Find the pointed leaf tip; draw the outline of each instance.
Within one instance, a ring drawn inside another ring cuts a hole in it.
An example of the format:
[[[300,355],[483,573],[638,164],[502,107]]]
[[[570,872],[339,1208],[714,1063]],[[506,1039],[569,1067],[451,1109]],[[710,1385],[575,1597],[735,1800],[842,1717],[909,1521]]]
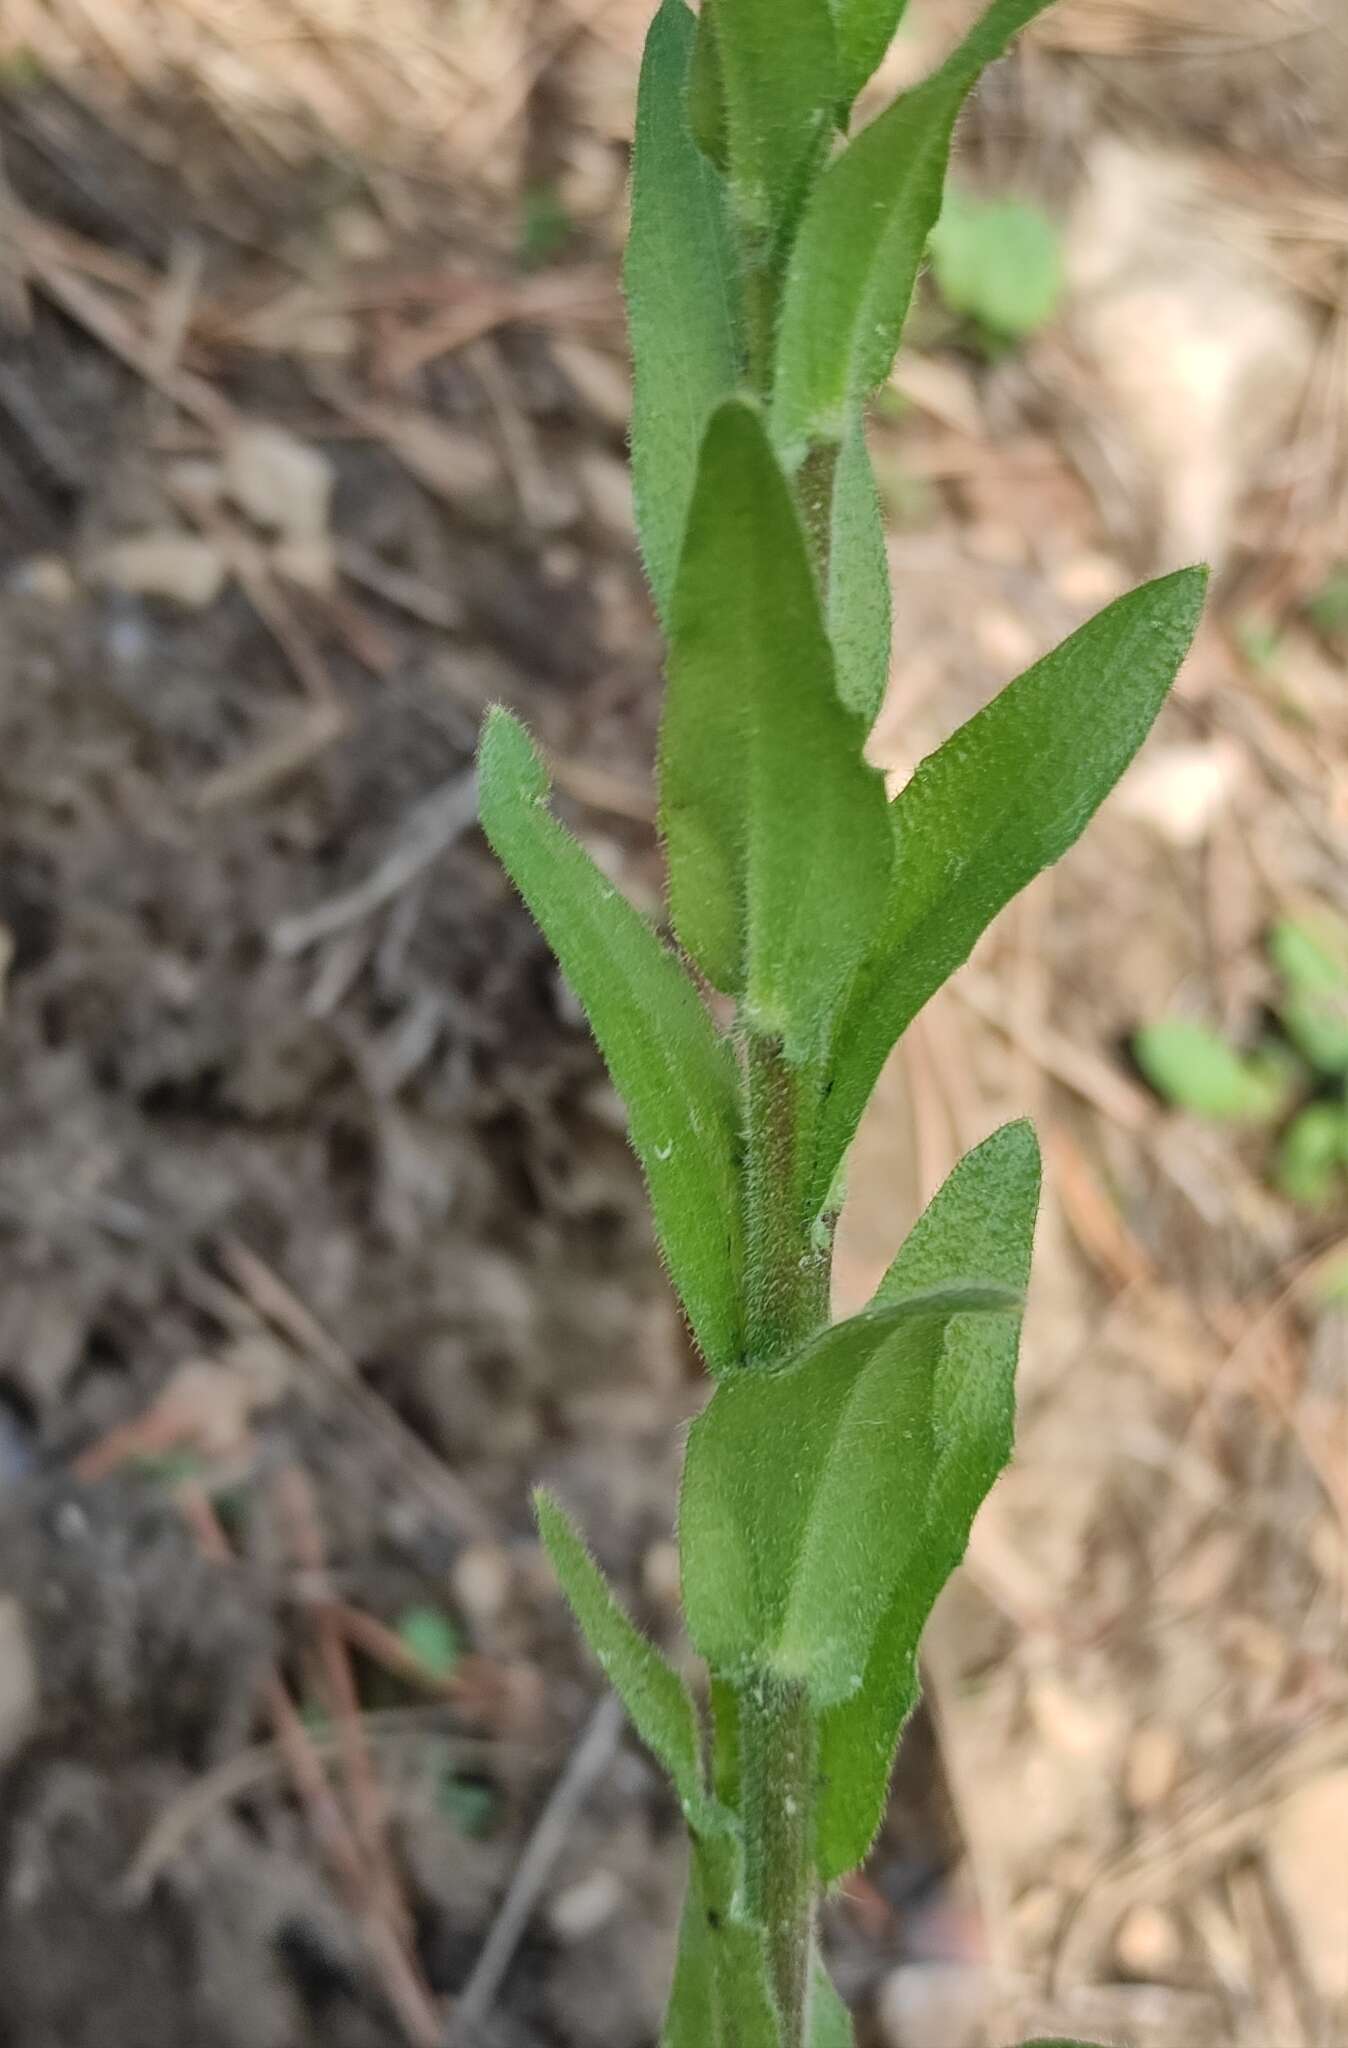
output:
[[[991,920],[1025,885],[1072,846],[1142,744],[1176,676],[1198,624],[1206,582],[1204,569],[1184,569],[1143,585],[1105,608],[1008,686],[922,763],[891,806],[896,852],[889,912],[853,984],[834,1036],[831,1091],[819,1123],[811,1191],[815,1204],[823,1205],[884,1061],[916,1013],[964,960]]]
[[[624,1612],[574,1524],[551,1495],[539,1488],[533,1498],[540,1536],[585,1639],[623,1703],[640,1738],[669,1772],[685,1810],[695,1817],[704,1793],[700,1730],[695,1706],[684,1682]]]

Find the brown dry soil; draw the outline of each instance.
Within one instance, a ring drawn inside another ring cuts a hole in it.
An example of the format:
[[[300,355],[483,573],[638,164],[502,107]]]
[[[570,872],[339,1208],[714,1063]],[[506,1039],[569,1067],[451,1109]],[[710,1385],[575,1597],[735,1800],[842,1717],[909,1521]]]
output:
[[[271,36],[269,6],[191,9],[13,0],[49,57],[0,74],[0,2048],[360,2048],[457,2038],[456,1997],[479,1998],[540,1828],[559,1853],[536,1879],[478,2048],[648,2048],[667,1979],[682,1860],[673,1805],[633,1742],[618,1746],[559,1837],[546,1820],[599,1693],[532,1534],[529,1486],[559,1489],[646,1625],[678,1654],[670,1536],[679,1436],[701,1384],[659,1271],[617,1104],[551,962],[468,820],[465,779],[483,706],[515,704],[550,749],[563,812],[635,901],[659,901],[649,784],[659,656],[635,560],[622,454],[627,395],[614,275],[642,0],[501,0],[443,43],[437,6],[390,0],[367,67],[348,31]],[[839,1296],[862,1301],[919,1201],[1002,1116],[1034,1112],[1049,1166],[1022,1370],[1020,1446],[928,1641],[928,1691],[866,1879],[827,1908],[826,1940],[868,2048],[955,2048],[1074,2030],[1142,2048],[1335,2048],[1345,2037],[1342,1840],[1348,1825],[1348,1312],[1317,1290],[1344,1258],[1344,1209],[1308,1215],[1269,1191],[1266,1141],[1164,1113],[1127,1062],[1136,1023],[1178,1006],[1252,1045],[1274,995],[1264,943],[1273,916],[1345,900],[1346,646],[1312,629],[1302,605],[1347,553],[1341,94],[1342,32],[1313,0],[1325,47],[1282,27],[1291,0],[1246,0],[1214,29],[1178,0],[1071,1],[991,80],[963,141],[963,172],[1062,200],[1069,288],[1062,316],[1022,351],[990,362],[929,298],[874,435],[903,634],[875,757],[900,775],[1010,675],[1144,570],[1209,553],[1225,567],[1209,626],[1143,763],[1064,867],[1034,888],[908,1036],[855,1158]],[[333,498],[300,549],[218,484],[240,419],[285,428]],[[146,594],[116,544],[150,534],[223,583],[199,609]],[[541,269],[519,256],[526,195],[563,194],[572,225]],[[910,74],[968,7],[930,0],[895,49]],[[366,120],[407,103],[408,166]]]

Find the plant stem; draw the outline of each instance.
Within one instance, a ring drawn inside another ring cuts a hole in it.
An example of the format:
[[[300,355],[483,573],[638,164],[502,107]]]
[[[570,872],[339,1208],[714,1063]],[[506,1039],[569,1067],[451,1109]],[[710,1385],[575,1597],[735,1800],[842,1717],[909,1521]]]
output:
[[[835,442],[820,442],[811,447],[797,474],[795,489],[797,502],[806,531],[825,604],[827,605],[831,559],[833,503],[836,473],[840,450]]]
[[[779,2015],[781,2048],[806,2048],[810,1974],[814,1940],[814,1893],[812,1830],[816,1735],[814,1718],[803,1684],[761,1674],[740,1695],[747,1906],[765,1930],[770,1977]]]
[[[780,2023],[780,2048],[805,2048],[814,1926],[813,1839],[817,1736],[814,1716],[804,1685],[761,1673],[740,1692],[738,1742],[748,1910],[765,1930],[769,1971]],[[812,1242],[800,1201],[801,1081],[777,1043],[750,1035],[747,1046],[748,1212],[750,1217],[747,1316],[751,1364],[767,1365],[787,1354],[827,1322],[829,1260]]]
[[[750,1362],[760,1364],[780,1359],[827,1321],[828,1258],[814,1245],[802,1216],[799,1192],[803,1163],[798,1156],[801,1130],[801,1082],[775,1042],[750,1035],[747,1046],[747,1208],[748,1220],[746,1321]]]

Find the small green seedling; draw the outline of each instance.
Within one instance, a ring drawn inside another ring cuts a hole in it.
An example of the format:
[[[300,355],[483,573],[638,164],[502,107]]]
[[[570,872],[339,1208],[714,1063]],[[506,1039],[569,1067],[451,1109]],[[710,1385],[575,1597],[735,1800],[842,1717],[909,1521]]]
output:
[[[1272,1141],[1270,1176],[1282,1193],[1305,1207],[1322,1210],[1344,1197],[1348,1167],[1348,927],[1322,909],[1299,918],[1279,920],[1269,935],[1268,951],[1279,985],[1273,1008],[1278,1031],[1252,1053],[1241,1053],[1210,1028],[1188,1019],[1165,1019],[1139,1030],[1132,1043],[1139,1066],[1158,1093],[1174,1105],[1212,1122],[1266,1131]]]
[[[641,547],[669,654],[658,769],[670,932],[639,915],[552,812],[544,763],[522,726],[503,709],[488,715],[479,758],[481,822],[582,1004],[626,1109],[669,1273],[716,1389],[689,1434],[678,1525],[688,1634],[710,1671],[705,1704],[631,1624],[560,1505],[540,1495],[539,1528],[586,1638],[674,1788],[691,1835],[690,1880],[663,2048],[845,2048],[851,2024],[822,1967],[814,1929],[818,1895],[864,1859],[881,1818],[899,1734],[918,1694],[918,1638],[1012,1443],[1014,1369],[1041,1172],[1032,1129],[1009,1123],[965,1158],[921,1218],[862,1314],[830,1322],[830,1253],[848,1148],[890,1049],[1009,899],[1072,844],[1146,736],[1198,624],[1205,574],[1184,569],[1117,601],[1023,675],[925,761],[894,801],[863,751],[886,686],[891,629],[885,550],[862,410],[890,369],[941,196],[954,123],[971,86],[1045,0],[997,0],[941,68],[852,135],[851,108],[896,27],[903,0],[702,0],[663,0],[649,30],[639,92],[626,288],[635,363],[632,458]]]
[[[930,242],[933,278],[948,309],[972,322],[988,349],[996,351],[1026,339],[1048,323],[1057,312],[1064,283],[1060,241],[1053,223],[1040,208],[1017,198],[989,198],[949,189]]]

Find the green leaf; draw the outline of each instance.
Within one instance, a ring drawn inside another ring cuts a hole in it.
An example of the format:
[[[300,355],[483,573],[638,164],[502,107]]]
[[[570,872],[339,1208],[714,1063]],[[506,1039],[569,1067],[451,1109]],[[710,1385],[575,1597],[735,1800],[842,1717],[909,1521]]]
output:
[[[738,1076],[731,1049],[717,1034],[695,988],[680,963],[547,809],[548,785],[543,766],[524,728],[499,707],[487,715],[479,756],[479,814],[487,837],[541,927],[586,1014],[629,1116],[631,1139],[645,1170],[661,1245],[699,1343],[713,1371],[732,1366],[743,1353],[739,1283],[742,1259],[738,1171]]]
[[[628,1712],[638,1735],[670,1774],[686,1813],[695,1818],[704,1796],[701,1735],[696,1709],[685,1683],[625,1614],[573,1523],[551,1496],[539,1488],[533,1500],[540,1534],[583,1635]]]
[[[718,409],[707,432],[673,600],[668,686],[660,748],[662,825],[667,847],[672,915],[680,940],[716,987],[742,995],[744,1019],[755,1032],[783,1040],[788,1060],[802,1062],[822,1042],[836,1001],[868,944],[886,899],[892,852],[882,776],[863,760],[865,725],[839,702],[815,575],[793,499],[754,406],[735,400]]]
[[[1314,1210],[1327,1206],[1340,1190],[1342,1169],[1348,1162],[1348,1113],[1339,1105],[1313,1102],[1300,1111],[1287,1127],[1277,1149],[1273,1177],[1280,1191],[1288,1198]]]
[[[690,127],[699,147],[722,174],[728,171],[729,163],[724,86],[714,4],[701,6],[697,19],[697,31],[689,80],[688,101]]]
[[[907,0],[832,0],[838,55],[839,77],[839,108],[844,119],[857,95],[883,59],[905,13]]]
[[[1176,1106],[1215,1122],[1254,1126],[1275,1120],[1286,1104],[1286,1081],[1276,1066],[1240,1056],[1222,1037],[1194,1020],[1173,1017],[1146,1026],[1135,1034],[1132,1047],[1140,1068],[1157,1093]]]
[[[690,1864],[679,1933],[675,1969],[661,2036],[661,2048],[722,2048],[723,2041],[717,1988],[715,1940],[702,1885],[695,1844],[690,1854]]]
[[[855,2037],[850,2013],[828,1975],[821,1961],[816,1957],[813,1967],[813,1982],[810,2016],[809,2048],[854,2048]]]
[[[930,239],[931,262],[939,291],[951,311],[975,320],[995,335],[1015,341],[1034,333],[1054,316],[1061,297],[1063,278],[1060,240],[1052,223],[1040,208],[1013,198],[989,199],[950,190]]]
[[[661,2037],[662,2048],[780,2048],[780,2032],[769,1983],[762,1929],[742,1915],[742,1849],[737,1829],[716,1826],[694,1835],[673,1988]]]
[[[879,711],[888,681],[891,638],[891,592],[881,504],[859,418],[841,445],[835,474],[832,507],[831,558],[828,598],[828,628],[836,665],[838,693],[844,705],[871,726]]]
[[[1011,37],[1047,5],[1049,0],[997,0],[943,66],[864,129],[821,177],[806,207],[789,262],[777,345],[773,435],[792,469],[814,443],[841,443],[866,396],[887,375],[894,358],[921,259],[938,216],[953,127],[961,105],[985,65],[1002,54]]]
[[[657,609],[665,618],[706,421],[717,404],[736,389],[740,374],[740,289],[722,179],[700,151],[690,132],[686,93],[697,23],[682,0],[663,0],[648,32],[638,95],[629,241],[623,270],[634,365],[631,437],[634,497],[643,554]]]
[[[753,238],[770,241],[796,216],[812,170],[831,131],[835,100],[836,58],[834,31],[828,0],[711,0],[724,94],[730,182],[736,213]]]
[[[1348,565],[1340,565],[1333,569],[1317,591],[1306,603],[1306,612],[1313,625],[1328,638],[1337,638],[1348,633]]]
[[[763,1670],[806,1684],[816,1707],[846,1699],[860,1685],[874,1634],[912,1555],[938,1454],[932,1405],[945,1334],[952,1319],[978,1312],[1005,1315],[1018,1298],[1004,1288],[972,1284],[862,1315],[825,1331],[780,1368],[743,1373],[723,1383],[690,1432],[681,1499],[680,1538],[685,1611],[693,1640],[716,1674],[746,1683]]]
[[[1144,740],[1190,643],[1201,610],[1206,571],[1188,569],[1152,582],[1112,604],[1008,687],[922,764],[892,805],[896,858],[890,912],[853,986],[835,1033],[830,1091],[819,1120],[811,1199],[822,1205],[889,1050],[927,1000],[965,959],[990,920],[1021,888],[1070,848]]]
[[[1269,955],[1288,989],[1278,1011],[1289,1037],[1319,1074],[1334,1075],[1348,1072],[1348,933],[1338,919],[1323,913],[1275,924],[1269,940]]]
[[[976,1511],[1012,1452],[1019,1316],[958,1315],[947,1327],[934,1385],[933,1414],[936,1459],[919,1535],[873,1642],[860,1691],[824,1714],[820,1728],[821,1797],[815,1848],[821,1875],[829,1881],[862,1862],[883,1816],[889,1777],[901,1729],[918,1696],[917,1654],[920,1636],[938,1593],[964,1553]],[[962,1159],[913,1228],[882,1282],[872,1306],[894,1305],[950,1285],[966,1270],[1020,1292],[1027,1285],[1040,1186],[1040,1156],[1032,1127],[1022,1120],[1001,1128]]]
[[[407,1650],[435,1677],[447,1677],[459,1662],[462,1648],[459,1634],[447,1617],[437,1608],[421,1605],[407,1609],[397,1621],[397,1633]]]

